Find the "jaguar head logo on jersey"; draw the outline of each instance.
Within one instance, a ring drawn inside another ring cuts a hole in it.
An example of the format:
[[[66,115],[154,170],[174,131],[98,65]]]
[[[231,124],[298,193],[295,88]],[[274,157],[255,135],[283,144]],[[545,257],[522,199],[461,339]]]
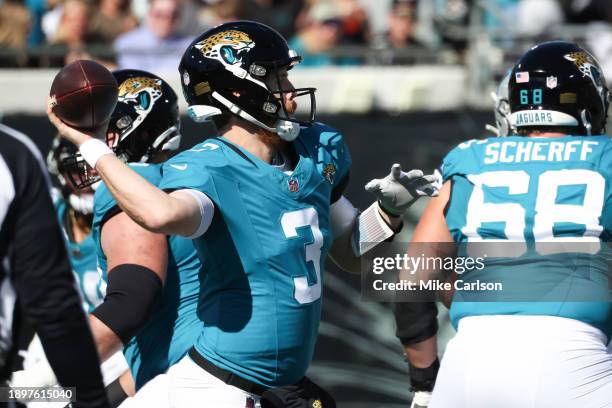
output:
[[[242,64],[242,57],[256,45],[247,34],[236,30],[226,30],[209,37],[202,41],[195,44],[195,47],[201,51],[203,55],[207,58],[215,59],[221,62],[224,66],[229,67]]]
[[[333,179],[336,173],[336,168],[334,164],[330,163],[324,166],[323,171],[323,175],[324,177],[330,184],[333,183]]]

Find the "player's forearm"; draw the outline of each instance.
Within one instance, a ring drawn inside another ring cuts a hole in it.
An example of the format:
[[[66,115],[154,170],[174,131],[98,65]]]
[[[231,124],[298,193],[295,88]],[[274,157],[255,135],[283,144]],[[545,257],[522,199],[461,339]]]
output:
[[[425,368],[430,366],[437,358],[437,336],[436,335],[415,344],[404,345],[405,353],[407,358],[411,365],[420,368]]]
[[[107,326],[101,321],[93,315],[89,314],[89,323],[99,357],[101,362],[104,362],[123,347],[123,345],[119,337]]]
[[[349,232],[335,239],[329,253],[329,256],[336,265],[345,271],[357,274],[361,272],[361,258],[355,255],[352,245],[352,230],[349,230]]]
[[[149,231],[161,233],[168,235],[190,235],[195,228],[184,222],[185,213],[181,211],[182,206],[179,200],[154,186],[113,155],[104,155],[97,162],[96,169],[101,176],[105,184],[124,212],[138,224]]]

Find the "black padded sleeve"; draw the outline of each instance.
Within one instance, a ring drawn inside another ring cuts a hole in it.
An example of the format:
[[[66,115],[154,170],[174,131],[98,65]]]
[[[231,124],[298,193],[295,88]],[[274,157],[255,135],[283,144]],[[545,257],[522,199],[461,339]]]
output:
[[[437,314],[437,307],[435,303],[431,302],[403,302],[399,303],[394,303],[394,312],[397,329],[396,330],[396,335],[403,345],[406,346],[421,342],[431,337],[436,334],[438,329]]]
[[[112,330],[121,340],[125,344],[139,331],[146,322],[161,296],[162,288],[162,283],[158,275],[150,269],[136,264],[122,264],[112,269],[108,274],[106,295],[103,303],[98,306],[92,313],[96,317]]]

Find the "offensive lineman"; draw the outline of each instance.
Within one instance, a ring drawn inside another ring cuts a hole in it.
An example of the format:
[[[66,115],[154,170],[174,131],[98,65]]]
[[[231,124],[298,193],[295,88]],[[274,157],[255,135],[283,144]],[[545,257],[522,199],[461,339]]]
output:
[[[188,356],[168,370],[171,406],[187,407],[200,400],[217,407],[241,407],[263,401],[281,406],[291,398],[322,399],[324,406],[333,406],[326,393],[303,376],[313,354],[320,313],[322,261],[327,253],[345,269],[359,270],[359,256],[372,245],[392,237],[401,225],[399,215],[420,195],[436,195],[435,177],[416,172],[404,173],[397,167],[371,189],[381,200],[360,215],[342,194],[347,178],[350,157],[339,132],[314,121],[314,109],[306,122],[296,120],[296,96],[315,96],[312,88],[295,89],[289,81],[286,71],[301,60],[278,33],[264,25],[252,22],[225,23],[199,36],[185,52],[179,70],[191,117],[200,122],[212,117],[222,136],[206,141],[166,162],[158,189],[150,185],[115,158],[101,142],[64,124],[49,110],[49,117],[63,135],[81,146],[81,154],[99,173],[128,216],[150,231],[193,237],[199,256],[205,260],[200,276],[201,291],[198,313],[203,322],[201,334]]]
[[[195,341],[202,327],[196,312],[199,289],[198,274],[200,263],[192,242],[185,238],[150,232],[139,226],[122,212],[105,185],[101,184],[96,191],[94,203],[93,236],[103,285],[106,289],[105,301],[90,314],[90,322],[102,360],[121,347],[129,365],[134,384],[125,379],[115,385],[109,395],[117,402],[139,390],[151,379],[166,372],[169,366],[180,360]],[[117,156],[150,183],[159,184],[161,177],[161,164],[176,152],[180,143],[177,95],[167,83],[155,75],[145,71],[129,69],[112,72],[119,85],[118,103],[111,117],[106,140]],[[81,188],[99,179],[79,156],[74,155],[68,166],[78,177],[78,184]],[[162,400],[167,394],[161,378],[149,386],[149,390],[159,390],[148,397],[156,400],[135,400],[129,403],[168,405]]]
[[[450,318],[459,332],[449,343],[439,372],[430,407],[515,407],[519,406],[600,407],[612,405],[612,355],[605,349],[612,330],[612,303],[609,296],[609,269],[594,256],[574,253],[577,245],[587,243],[608,252],[612,228],[612,145],[609,137],[604,135],[608,105],[608,92],[600,66],[592,56],[575,44],[556,41],[537,45],[529,50],[512,70],[509,82],[510,123],[518,135],[500,139],[473,140],[459,145],[445,157],[443,169],[444,184],[439,197],[430,202],[415,231],[413,242],[487,243],[489,249],[496,246],[518,252],[517,256],[491,262],[481,271],[466,272],[461,278],[465,283],[478,279],[499,280],[512,289],[521,284],[519,294],[539,294],[527,301],[500,301],[478,302],[474,295],[455,291]],[[552,248],[558,251],[560,243],[568,243],[567,253],[538,254],[534,252]]]

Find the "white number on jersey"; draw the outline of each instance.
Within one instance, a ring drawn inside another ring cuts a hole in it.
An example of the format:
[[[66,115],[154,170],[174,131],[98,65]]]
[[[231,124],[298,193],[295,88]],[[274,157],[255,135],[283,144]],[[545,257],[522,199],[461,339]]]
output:
[[[298,237],[297,229],[301,227],[310,227],[314,238],[313,242],[305,245],[305,263],[312,262],[316,275],[316,282],[309,286],[306,275],[293,278],[295,288],[294,297],[301,304],[312,303],[321,297],[321,272],[320,268],[321,260],[321,252],[323,245],[323,235],[319,228],[318,214],[313,207],[303,209],[286,213],[282,215],[281,222],[282,228],[285,235],[289,239]]]
[[[539,176],[536,194],[533,232],[536,242],[600,242],[599,237],[604,228],[598,223],[603,210],[605,181],[602,175],[594,171],[583,169],[568,169],[570,170],[546,171]],[[526,223],[525,216],[526,210],[523,205],[516,203],[485,203],[483,190],[483,186],[494,187],[507,187],[509,195],[524,194],[528,192],[530,177],[525,171],[493,171],[475,175],[469,175],[468,178],[475,186],[469,200],[465,226],[461,232],[468,237],[468,242],[497,242],[502,241],[525,242]],[[586,189],[582,204],[557,204],[556,199],[560,187],[570,185],[585,185]],[[486,240],[478,234],[478,229],[485,222],[505,222],[505,240]],[[553,231],[554,224],[564,222],[585,225],[585,232],[580,237],[555,237]],[[542,253],[547,252],[543,245],[536,245],[538,252]],[[518,250],[523,253],[527,246],[520,246]]]

